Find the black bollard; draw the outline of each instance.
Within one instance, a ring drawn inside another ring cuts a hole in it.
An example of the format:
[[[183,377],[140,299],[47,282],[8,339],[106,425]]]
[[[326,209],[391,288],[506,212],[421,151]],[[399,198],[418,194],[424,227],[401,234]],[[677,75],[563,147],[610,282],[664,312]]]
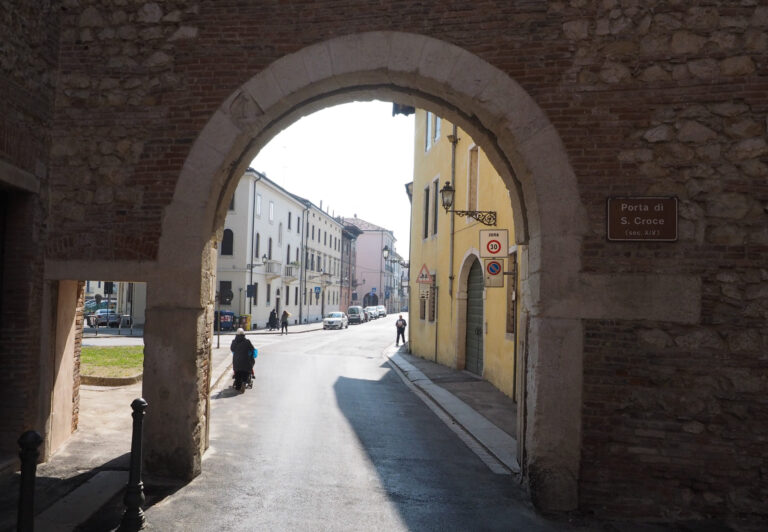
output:
[[[142,460],[142,432],[144,414],[148,404],[143,398],[137,398],[131,404],[133,411],[133,426],[129,478],[124,498],[124,503],[126,507],[118,532],[131,532],[143,529],[146,523],[145,517],[141,507],[145,500],[141,478]]]
[[[20,453],[21,465],[20,491],[18,504],[17,531],[22,532],[32,532],[34,528],[34,496],[37,462],[39,455],[38,448],[43,441],[41,435],[35,431],[27,431],[20,436],[18,443],[21,449]]]

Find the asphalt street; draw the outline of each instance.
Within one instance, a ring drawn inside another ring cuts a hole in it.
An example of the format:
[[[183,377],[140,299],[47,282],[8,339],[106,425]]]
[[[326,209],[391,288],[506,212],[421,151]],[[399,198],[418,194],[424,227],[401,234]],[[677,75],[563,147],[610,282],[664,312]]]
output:
[[[253,389],[240,394],[231,389],[231,379],[223,379],[212,395],[211,447],[205,455],[202,475],[145,511],[150,530],[207,530],[228,531],[251,530],[527,530],[563,530],[534,513],[512,476],[493,473],[398,377],[381,352],[395,340],[395,315],[370,323],[339,330],[272,338],[260,347]]]

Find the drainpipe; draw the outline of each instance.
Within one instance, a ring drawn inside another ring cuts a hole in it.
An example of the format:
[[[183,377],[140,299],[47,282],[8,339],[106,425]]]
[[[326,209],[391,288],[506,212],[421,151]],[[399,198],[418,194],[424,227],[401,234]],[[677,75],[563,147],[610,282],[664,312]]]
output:
[[[299,324],[303,324],[303,300],[305,296],[306,286],[306,273],[307,261],[306,238],[307,213],[309,209],[309,206],[305,204],[305,208],[303,212],[302,223],[301,229],[302,233],[301,240],[302,244],[300,254],[301,261],[300,264],[300,278],[299,311]]]
[[[253,187],[251,211],[252,213],[252,223],[251,227],[252,231],[251,237],[250,262],[249,260],[250,268],[250,277],[249,284],[253,287],[253,268],[255,237],[255,219],[256,197],[256,183],[261,179],[261,175],[259,173],[253,183]],[[249,303],[248,307],[251,318],[251,322],[253,322],[253,314],[252,310],[253,302],[253,295],[249,299]]]
[[[449,296],[452,300],[453,294],[454,268],[454,244],[455,222],[455,213],[452,208],[450,215],[450,229],[449,252],[449,284],[448,288]],[[452,145],[451,150],[451,182],[455,188],[456,157],[456,150],[458,141],[457,132],[457,126],[453,125],[452,135],[448,137]],[[454,307],[451,304],[451,315]]]

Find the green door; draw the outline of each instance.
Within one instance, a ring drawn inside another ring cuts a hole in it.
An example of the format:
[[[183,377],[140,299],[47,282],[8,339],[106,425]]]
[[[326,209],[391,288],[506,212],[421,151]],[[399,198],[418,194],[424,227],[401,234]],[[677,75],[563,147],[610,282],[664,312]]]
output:
[[[478,375],[482,375],[483,367],[483,301],[484,281],[482,267],[476,260],[471,267],[468,278],[467,296],[465,369]]]

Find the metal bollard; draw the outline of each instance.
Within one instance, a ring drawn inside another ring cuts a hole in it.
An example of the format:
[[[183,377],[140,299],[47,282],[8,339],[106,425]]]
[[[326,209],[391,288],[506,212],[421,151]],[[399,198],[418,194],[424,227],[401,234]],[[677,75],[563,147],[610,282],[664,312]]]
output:
[[[133,532],[144,528],[147,522],[141,507],[145,500],[141,478],[142,460],[142,438],[144,413],[148,405],[144,398],[137,398],[131,404],[133,411],[133,426],[129,478],[124,498],[124,503],[126,507],[118,532]]]
[[[17,522],[17,531],[22,532],[32,532],[34,528],[34,495],[37,460],[39,456],[38,448],[43,441],[41,435],[35,431],[27,431],[20,436],[18,443],[21,448],[19,455],[21,460],[21,472]]]

